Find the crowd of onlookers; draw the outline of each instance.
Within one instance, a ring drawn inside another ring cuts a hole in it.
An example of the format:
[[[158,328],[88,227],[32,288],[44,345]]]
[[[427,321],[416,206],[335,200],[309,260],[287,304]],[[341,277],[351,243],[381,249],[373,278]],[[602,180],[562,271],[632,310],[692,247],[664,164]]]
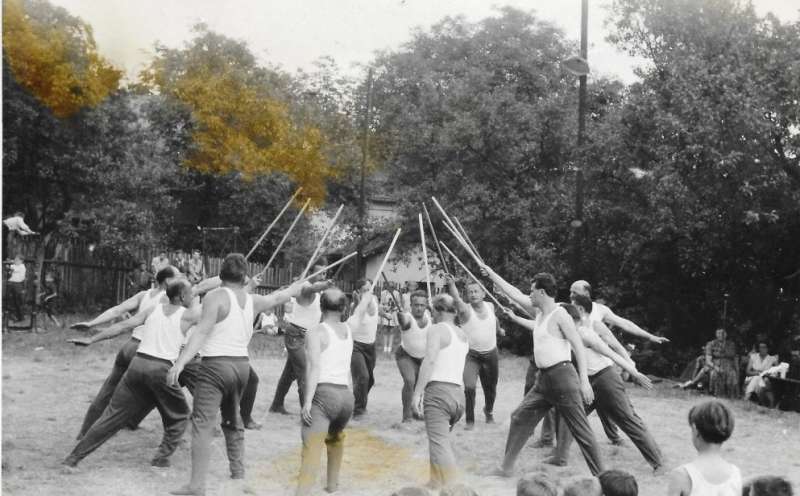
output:
[[[759,339],[745,356],[739,356],[734,342],[729,339],[724,329],[717,329],[716,338],[705,345],[700,356],[696,358],[690,379],[679,386],[683,388],[693,388],[706,390],[714,396],[728,398],[741,398],[769,407],[776,407],[783,401],[788,409],[797,410],[800,405],[795,404],[800,386],[800,335],[794,338],[778,354],[772,354],[767,339]]]
[[[664,485],[666,496],[793,496],[791,482],[780,476],[759,476],[743,480],[740,468],[724,459],[722,446],[733,434],[735,420],[730,409],[721,401],[711,400],[693,406],[688,413],[688,422],[690,429],[690,440],[698,454],[695,458],[670,472]],[[639,489],[636,477],[622,470],[607,470],[594,477],[581,477],[559,480],[545,472],[535,472],[525,475],[517,481],[516,496],[638,496]],[[465,484],[458,484],[441,490],[439,496],[478,496],[477,492]],[[431,496],[435,494],[424,487],[406,487],[394,492],[392,496]]]

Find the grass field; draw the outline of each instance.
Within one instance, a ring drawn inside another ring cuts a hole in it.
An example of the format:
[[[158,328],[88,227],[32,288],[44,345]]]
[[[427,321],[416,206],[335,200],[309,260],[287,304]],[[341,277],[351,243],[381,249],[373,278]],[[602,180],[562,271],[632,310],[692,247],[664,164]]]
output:
[[[2,493],[18,495],[162,495],[188,481],[190,432],[173,458],[172,468],[152,469],[148,463],[161,438],[161,421],[154,411],[137,431],[122,431],[80,464],[77,473],[63,473],[60,462],[71,449],[85,410],[107,374],[123,338],[86,348],[73,347],[63,341],[79,333],[54,329],[40,334],[5,333],[2,358]],[[348,426],[340,495],[387,495],[401,487],[427,481],[427,440],[422,422],[407,429],[398,428],[401,412],[400,395],[401,381],[393,359],[380,356],[376,370],[376,385],[371,394],[367,418]],[[299,408],[294,387],[286,401],[291,417],[266,413],[284,360],[278,338],[254,337],[252,363],[261,379],[254,417],[265,425],[262,430],[246,432],[246,456],[247,478],[244,484],[229,481],[222,437],[215,439],[207,494],[245,494],[276,495],[291,494],[299,463]],[[800,491],[800,414],[771,411],[736,401],[731,403],[737,421],[734,436],[724,447],[725,455],[740,467],[745,476],[774,474],[787,476]],[[501,379],[495,411],[498,424],[485,425],[479,413],[475,431],[466,432],[460,422],[453,431],[456,449],[465,472],[464,480],[484,496],[515,495],[515,479],[502,479],[486,475],[501,460],[510,414],[522,396],[526,359],[508,356],[501,359]],[[672,468],[694,457],[685,416],[690,406],[701,399],[697,394],[673,390],[667,383],[651,392],[629,387],[634,406],[653,432]],[[626,470],[637,476],[642,496],[665,494],[666,477],[656,477],[633,446],[612,447],[605,438],[596,415],[589,419],[596,431],[607,466]],[[569,467],[559,468],[539,465],[547,451],[528,446],[523,452],[517,467],[519,474],[542,468],[560,479],[589,473],[577,447],[572,450]],[[477,412],[482,410],[482,394],[479,390]]]

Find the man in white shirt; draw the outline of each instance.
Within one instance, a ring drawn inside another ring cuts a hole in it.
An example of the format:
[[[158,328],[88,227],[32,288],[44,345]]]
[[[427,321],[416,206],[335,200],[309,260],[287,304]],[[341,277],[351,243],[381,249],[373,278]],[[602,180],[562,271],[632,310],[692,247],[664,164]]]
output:
[[[21,255],[17,254],[14,258],[13,263],[9,265],[10,275],[7,284],[7,288],[10,295],[15,314],[16,322],[23,321],[23,313],[26,275],[27,273],[24,261]]]

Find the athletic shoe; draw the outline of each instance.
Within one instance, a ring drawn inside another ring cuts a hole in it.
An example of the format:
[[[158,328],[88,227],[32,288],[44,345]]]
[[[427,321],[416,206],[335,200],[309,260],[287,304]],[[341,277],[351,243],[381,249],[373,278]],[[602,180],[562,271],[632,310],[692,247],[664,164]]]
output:
[[[171,464],[169,458],[163,457],[154,457],[151,461],[151,466],[156,467],[163,468],[170,467]]]

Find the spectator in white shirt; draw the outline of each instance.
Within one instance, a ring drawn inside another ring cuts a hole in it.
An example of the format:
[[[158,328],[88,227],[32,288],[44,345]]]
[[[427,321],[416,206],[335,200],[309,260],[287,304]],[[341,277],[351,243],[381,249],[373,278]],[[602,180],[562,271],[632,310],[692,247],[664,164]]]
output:
[[[24,299],[26,275],[26,268],[22,256],[17,254],[14,259],[13,263],[9,266],[10,272],[7,287],[11,298],[11,302],[15,313],[17,323],[23,319],[22,309],[24,305]]]

